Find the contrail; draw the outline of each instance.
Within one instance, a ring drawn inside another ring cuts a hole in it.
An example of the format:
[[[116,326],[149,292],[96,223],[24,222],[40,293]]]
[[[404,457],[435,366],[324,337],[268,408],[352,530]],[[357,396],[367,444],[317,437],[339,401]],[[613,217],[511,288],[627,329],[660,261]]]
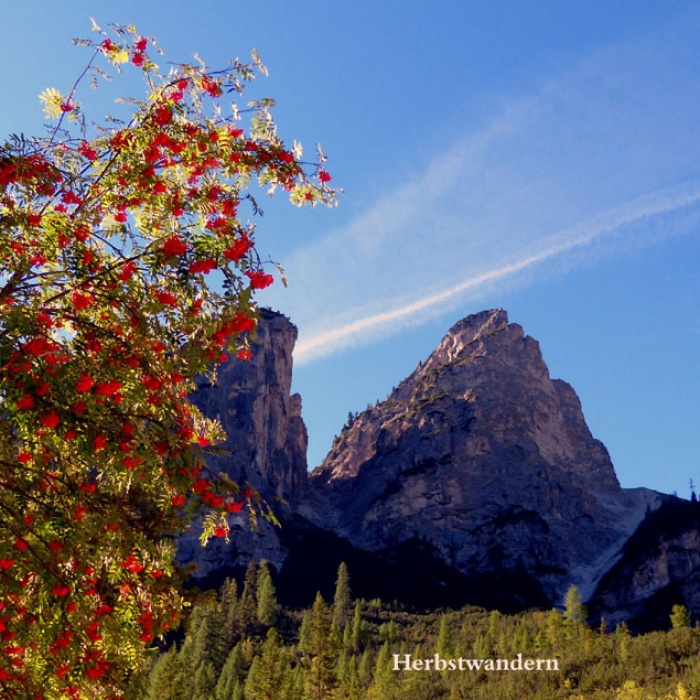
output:
[[[539,251],[514,262],[481,273],[446,289],[393,309],[361,318],[336,328],[315,334],[306,339],[301,339],[294,352],[295,363],[306,364],[364,340],[369,343],[373,331],[395,330],[417,314],[433,308],[437,314],[441,305],[465,292],[513,275],[546,260],[590,243],[602,236],[614,233],[625,226],[662,214],[678,210],[700,201],[700,189],[696,183],[671,190],[666,189],[638,199],[623,208],[614,210],[592,221],[575,226],[550,237],[549,241],[560,240]]]

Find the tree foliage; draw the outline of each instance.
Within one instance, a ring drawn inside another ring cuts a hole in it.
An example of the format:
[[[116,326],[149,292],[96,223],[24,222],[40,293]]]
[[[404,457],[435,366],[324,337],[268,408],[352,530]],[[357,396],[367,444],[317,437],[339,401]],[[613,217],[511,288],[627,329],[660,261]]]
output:
[[[584,622],[587,617],[587,610],[585,605],[583,605],[582,599],[579,590],[575,585],[571,585],[567,591],[567,592],[564,604],[565,608],[564,613],[564,617],[570,622],[575,624]]]
[[[362,700],[399,698],[405,700],[536,698],[543,700],[608,700],[612,698],[638,698],[642,700],[687,700],[700,696],[700,628],[684,626],[634,636],[622,623],[609,633],[602,626],[594,630],[583,620],[572,621],[559,611],[529,611],[512,616],[468,606],[462,609],[412,612],[376,601],[354,600],[355,617],[348,628],[363,628],[353,644],[338,641],[338,629],[332,622],[332,607],[318,594],[310,608],[300,611],[280,606],[275,628],[251,628],[250,634],[237,639],[217,680],[216,700],[246,698]],[[395,670],[394,655],[421,660],[448,659],[489,660],[537,659],[557,661],[557,670],[495,670],[468,668],[461,670]],[[189,625],[187,638],[178,651],[166,651],[154,665],[148,679],[150,692],[145,697],[170,697],[173,661],[185,664],[187,674],[194,674],[190,659],[191,640],[199,635],[198,625]],[[212,644],[210,657],[206,651],[199,661],[217,668],[221,649]],[[193,700],[196,691],[191,687],[179,700]],[[219,603],[222,617],[227,614],[223,595]]]
[[[349,574],[347,566],[345,562],[340,563],[337,573],[335,591],[333,600],[332,617],[332,622],[335,629],[341,631],[347,624],[350,618],[351,612],[351,593],[349,581]]]
[[[211,371],[228,357],[249,358],[256,325],[255,291],[274,282],[267,263],[256,254],[254,216],[258,209],[253,192],[285,190],[295,205],[334,203],[322,153],[314,163],[303,163],[300,148],[288,149],[278,136],[267,99],[238,104],[252,78],[265,69],[257,57],[213,72],[202,62],[175,64],[163,72],[152,58],[161,55],[153,39],[140,36],[133,27],[113,27],[109,34],[95,25],[98,39],[77,41],[92,53],[84,73],[67,94],[49,88],[41,96],[50,125],[45,137],[12,136],[0,149],[0,584],[0,694],[4,698],[119,698],[130,673],[139,668],[152,641],[177,623],[182,604],[180,575],[173,563],[173,536],[186,527],[192,515],[207,509],[202,539],[228,536],[228,514],[246,507],[265,510],[253,492],[207,470],[204,456],[223,436],[219,423],[204,418],[188,399],[196,375]],[[95,83],[128,66],[143,73],[146,97],[128,102],[128,119],[89,123],[77,98],[85,80]],[[209,684],[213,669],[202,670]]]
[[[256,596],[257,608],[256,613],[258,624],[265,626],[271,626],[275,623],[278,612],[278,605],[276,596],[276,592],[267,563],[262,562],[258,570],[258,575],[256,587]]]

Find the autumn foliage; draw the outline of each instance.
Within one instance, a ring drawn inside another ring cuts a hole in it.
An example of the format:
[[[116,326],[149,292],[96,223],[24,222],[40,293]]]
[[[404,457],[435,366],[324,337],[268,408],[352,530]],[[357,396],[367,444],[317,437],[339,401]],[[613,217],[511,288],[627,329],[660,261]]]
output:
[[[41,95],[52,128],[41,138],[12,137],[0,150],[0,603],[0,697],[5,698],[116,699],[155,639],[177,624],[182,607],[181,576],[173,562],[173,536],[186,527],[192,514],[205,511],[203,539],[228,536],[228,513],[261,506],[252,492],[206,470],[205,452],[223,438],[219,424],[203,417],[188,399],[195,376],[212,370],[228,357],[249,358],[257,320],[253,292],[274,282],[269,266],[256,253],[254,227],[247,218],[258,210],[252,193],[282,188],[295,204],[332,204],[334,196],[321,152],[314,163],[304,164],[300,148],[288,149],[277,136],[268,99],[236,106],[247,83],[264,68],[257,58],[214,72],[201,63],[175,65],[164,73],[153,61],[161,55],[152,39],[140,36],[132,27],[113,27],[109,35],[96,27],[98,39],[78,42],[93,52],[84,74],[66,95],[50,88]],[[132,101],[129,120],[89,124],[76,95],[85,82],[106,79],[106,69],[120,73],[123,67],[142,72],[148,89],[144,99]]]

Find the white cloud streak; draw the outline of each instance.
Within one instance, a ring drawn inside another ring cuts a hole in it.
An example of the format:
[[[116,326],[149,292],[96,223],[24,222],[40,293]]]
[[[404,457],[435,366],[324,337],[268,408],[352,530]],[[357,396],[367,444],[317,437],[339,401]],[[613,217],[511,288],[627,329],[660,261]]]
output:
[[[623,211],[612,212],[598,220],[552,237],[557,241],[540,251],[499,267],[485,271],[457,284],[404,305],[379,313],[370,315],[302,340],[295,350],[295,361],[302,365],[362,342],[367,342],[375,337],[378,330],[383,333],[394,332],[403,327],[424,321],[428,311],[428,316],[442,313],[443,305],[469,292],[512,276],[547,260],[562,255],[575,248],[585,246],[603,236],[615,234],[625,227],[656,216],[679,210],[700,202],[700,184],[696,183],[673,192],[664,191],[634,202]]]
[[[574,251],[592,251],[594,243],[619,239],[625,247],[685,230],[688,208],[697,203],[700,154],[700,56],[696,49],[696,27],[690,24],[639,37],[586,58],[555,77],[535,93],[512,99],[482,127],[466,129],[451,145],[405,179],[403,184],[365,204],[365,211],[282,261],[291,286],[279,294],[274,288],[266,301],[287,314],[300,329],[295,361],[302,365],[352,346],[370,342],[443,313],[466,300],[481,299],[527,277],[526,271],[540,270],[546,261],[571,264]]]

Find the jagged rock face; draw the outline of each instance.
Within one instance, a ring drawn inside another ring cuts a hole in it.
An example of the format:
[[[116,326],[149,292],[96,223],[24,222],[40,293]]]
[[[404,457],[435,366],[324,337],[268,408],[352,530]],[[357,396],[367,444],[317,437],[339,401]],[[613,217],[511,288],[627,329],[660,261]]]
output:
[[[247,482],[267,498],[274,498],[292,508],[299,498],[307,480],[307,434],[301,415],[301,396],[291,393],[292,371],[292,353],[297,334],[297,328],[283,315],[264,310],[257,332],[257,342],[252,343],[253,355],[249,361],[232,361],[221,365],[214,385],[203,379],[198,380],[198,390],[191,398],[205,415],[220,420],[227,436],[221,455],[210,460],[210,467],[223,471],[240,484]]]
[[[264,311],[252,361],[225,364],[214,387],[202,381],[193,399],[208,416],[220,419],[229,437],[222,453],[209,464],[241,483],[248,482],[266,498],[283,522],[280,529],[263,520],[255,530],[244,512],[230,516],[231,544],[215,538],[202,550],[196,528],[179,540],[179,561],[198,566],[192,577],[198,585],[214,585],[252,560],[264,559],[279,570],[284,589],[296,606],[309,604],[319,587],[331,596],[338,563],[348,562],[359,595],[393,597],[417,606],[474,603],[507,611],[560,604],[570,583],[578,585],[596,620],[604,615],[610,626],[624,619],[639,631],[665,625],[673,603],[682,602],[700,619],[700,507],[644,489],[621,489],[604,446],[589,434],[576,393],[567,383],[551,379],[537,344],[499,310],[473,315],[455,324],[432,355],[381,404],[357,417],[342,433],[322,466],[307,480],[306,439],[299,397],[291,395],[292,352],[297,330],[284,316]]]
[[[626,492],[620,488],[606,448],[589,434],[576,393],[567,383],[551,379],[536,341],[524,335],[520,326],[508,322],[506,312],[499,310],[476,314],[456,323],[430,357],[383,402],[361,414],[342,433],[321,467],[312,475],[308,497],[299,510],[308,518],[367,550],[380,550],[414,539],[428,543],[442,559],[468,575],[524,571],[539,581],[546,598],[558,604],[572,582],[586,595],[644,515],[647,504],[656,502],[657,495],[642,489]]]
[[[613,566],[601,579],[589,604],[593,618],[605,617],[610,628],[625,620],[634,631],[646,631],[669,626],[669,615],[674,603],[684,603],[697,621],[700,617],[700,504],[668,496],[665,503],[654,512],[650,512],[624,546],[620,557]]]
[[[292,353],[297,334],[297,328],[283,315],[263,309],[255,340],[252,344],[253,356],[249,361],[232,361],[221,365],[214,384],[202,378],[198,382],[198,389],[191,398],[207,417],[219,419],[228,437],[217,456],[210,458],[208,466],[214,470],[224,472],[239,484],[249,484],[261,494],[279,517],[294,508],[305,486],[307,478],[307,432],[301,416],[301,397],[291,393],[292,369]],[[203,550],[199,543],[197,526],[179,541],[179,559],[183,564],[196,563],[194,578],[202,579],[221,571],[245,565],[252,559],[265,559],[278,568],[287,554],[280,543],[278,528],[261,519],[258,529],[251,528],[248,516],[244,511],[230,517],[231,545],[221,540],[212,540]]]

